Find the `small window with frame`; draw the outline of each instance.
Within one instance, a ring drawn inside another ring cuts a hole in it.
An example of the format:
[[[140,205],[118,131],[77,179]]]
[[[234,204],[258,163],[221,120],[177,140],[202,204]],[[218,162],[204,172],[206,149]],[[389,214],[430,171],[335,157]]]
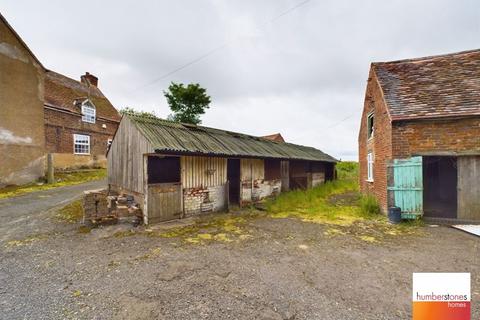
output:
[[[96,117],[96,110],[94,106],[90,103],[88,101],[83,103],[81,108],[82,114],[82,121],[85,122],[91,123],[95,123]]]
[[[368,139],[372,138],[374,135],[374,114],[372,111],[367,117],[367,133]]]
[[[90,153],[90,136],[86,135],[79,134],[75,134],[73,135],[74,139],[74,154],[87,155],[91,154]]]
[[[374,181],[373,177],[374,161],[374,157],[372,152],[369,152],[367,156],[367,181],[372,182]]]

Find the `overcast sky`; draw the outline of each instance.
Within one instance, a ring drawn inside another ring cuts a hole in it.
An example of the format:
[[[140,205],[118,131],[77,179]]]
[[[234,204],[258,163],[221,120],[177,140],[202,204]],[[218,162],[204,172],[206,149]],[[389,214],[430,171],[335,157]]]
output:
[[[211,107],[203,118],[203,125],[258,135],[280,132],[287,141],[316,147],[342,160],[357,159],[357,135],[370,62],[417,57],[480,48],[480,1],[440,0],[355,1],[297,0],[252,0],[88,1],[38,1],[0,0],[1,12],[47,68],[77,79],[87,70],[99,77],[99,87],[118,109],[128,106],[140,110],[154,111],[161,118],[170,114],[163,93],[171,81],[188,83],[197,82],[206,88],[212,99]],[[170,75],[165,75],[209,53],[206,57]]]

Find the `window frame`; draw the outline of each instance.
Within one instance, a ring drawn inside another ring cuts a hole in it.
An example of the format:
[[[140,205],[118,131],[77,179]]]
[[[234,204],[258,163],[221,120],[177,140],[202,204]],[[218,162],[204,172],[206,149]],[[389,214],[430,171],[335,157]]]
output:
[[[87,101],[83,102],[81,108],[82,118],[82,122],[85,122],[95,124],[96,122],[96,108],[91,102]],[[88,111],[88,112],[85,111],[89,110]],[[93,117],[93,121],[92,119]]]
[[[367,180],[365,181],[372,182],[374,181],[374,174],[373,176],[374,170],[374,155],[371,151],[367,153]]]
[[[374,113],[372,110],[367,116],[367,139],[369,140],[373,138],[374,136],[374,126],[375,118]],[[372,119],[372,121],[369,120]],[[370,124],[371,121],[371,126]]]
[[[77,155],[90,155],[91,149],[91,140],[89,135],[81,134],[73,134],[73,153]],[[77,145],[81,146],[85,146],[89,149],[86,150],[89,152],[77,152],[77,148],[76,147]],[[86,141],[81,139],[86,137],[87,142],[83,142]],[[78,140],[79,142],[76,141]]]

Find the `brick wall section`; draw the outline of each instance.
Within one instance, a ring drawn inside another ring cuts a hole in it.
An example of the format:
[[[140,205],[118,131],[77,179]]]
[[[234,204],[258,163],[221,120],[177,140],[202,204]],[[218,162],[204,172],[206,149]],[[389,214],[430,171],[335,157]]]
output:
[[[185,188],[183,192],[184,198],[184,208],[185,216],[189,216],[198,215],[204,213],[220,211],[226,209],[226,201],[225,184],[220,186],[215,186],[203,188]]]
[[[476,153],[480,153],[480,117],[473,117],[473,118],[434,120],[423,120],[394,122],[392,135],[393,137],[392,146],[393,158],[407,158],[413,155],[426,154],[433,152],[451,152],[461,154]]]
[[[253,181],[253,189],[252,186],[251,181],[242,181],[241,185],[242,187],[240,196],[242,204],[249,203],[261,200],[269,196],[276,195],[280,193],[281,189],[281,179],[270,180],[257,179]]]
[[[45,118],[45,124],[46,146],[47,152],[54,153],[66,153],[73,154],[73,134],[82,134],[89,135],[91,147],[90,153],[92,156],[99,155],[105,155],[107,150],[107,145],[108,139],[112,139],[118,126],[117,122],[107,120],[97,119],[95,124],[87,123],[82,121],[81,115],[77,115],[55,110],[49,108],[45,108],[44,116]],[[104,123],[107,128],[101,128]]]
[[[360,188],[363,193],[373,194],[378,200],[383,212],[387,211],[387,163],[392,154],[392,127],[391,123],[375,73],[371,69],[368,80],[364,104],[364,108],[361,120],[360,130],[358,139],[359,147],[359,180]],[[367,182],[367,156],[369,152],[373,152],[374,158],[373,182]],[[368,140],[367,131],[367,116],[374,111],[374,136]]]

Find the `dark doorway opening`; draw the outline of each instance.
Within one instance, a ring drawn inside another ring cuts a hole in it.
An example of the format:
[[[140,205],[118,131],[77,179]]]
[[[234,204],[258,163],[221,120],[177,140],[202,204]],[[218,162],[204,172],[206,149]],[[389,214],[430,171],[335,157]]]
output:
[[[457,218],[457,158],[446,156],[429,156],[423,158],[423,180],[424,190],[423,194],[424,208],[424,217],[447,218],[451,219]]]
[[[227,164],[227,178],[229,182],[229,203],[237,205],[241,204],[240,203],[240,159],[228,159]]]
[[[168,156],[164,157],[152,156],[148,156],[148,184],[163,183],[171,183],[180,182],[181,177],[180,168],[180,157],[170,157]]]

